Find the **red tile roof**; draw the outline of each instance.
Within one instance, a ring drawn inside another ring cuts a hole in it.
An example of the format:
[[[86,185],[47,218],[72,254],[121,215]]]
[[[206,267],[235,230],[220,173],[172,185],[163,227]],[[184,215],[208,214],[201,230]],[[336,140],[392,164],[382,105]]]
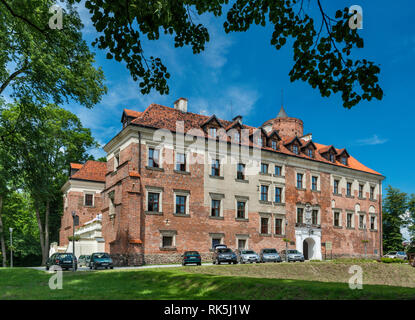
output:
[[[105,182],[105,176],[107,169],[107,163],[105,162],[95,161],[89,160],[84,164],[75,164],[71,163],[71,169],[72,168],[76,168],[72,166],[72,165],[76,165],[77,170],[79,166],[79,170],[70,177],[70,179],[74,179],[85,180],[100,182]]]
[[[136,118],[131,121],[132,124],[142,126],[158,129],[166,129],[173,132],[182,132],[181,128],[176,128],[176,121],[183,121],[184,125],[184,133],[196,128],[201,130],[201,126],[207,123],[211,120],[215,119],[225,128],[230,128],[236,122],[220,119],[213,115],[209,116],[197,114],[190,112],[183,112],[179,110],[157,104],[151,104],[142,112],[138,114]],[[327,152],[331,147],[339,154],[345,149],[335,149],[332,145],[328,146],[313,142],[317,149],[312,160],[349,168],[377,175],[381,174],[365,166],[350,155],[347,166],[338,161],[333,163],[321,156],[321,153]],[[261,148],[273,152],[288,154],[297,157],[311,159],[306,155],[301,153],[297,155],[283,145],[292,142],[295,138],[293,137],[285,137],[279,144],[278,150],[274,150],[267,146]],[[248,129],[251,134],[260,128],[253,127],[242,124],[242,129]],[[298,138],[303,146],[311,142]],[[250,146],[257,145],[250,142]],[[202,134],[206,137],[209,135]],[[125,108],[124,112],[128,111]]]
[[[75,163],[70,163],[71,170],[72,169],[78,169],[78,170],[82,168],[83,164]]]

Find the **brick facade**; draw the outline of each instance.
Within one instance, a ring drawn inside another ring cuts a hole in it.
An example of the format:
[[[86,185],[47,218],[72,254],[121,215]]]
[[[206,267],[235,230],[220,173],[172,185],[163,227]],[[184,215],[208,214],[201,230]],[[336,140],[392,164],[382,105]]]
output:
[[[319,155],[314,159],[308,159],[303,155],[292,155],[281,142],[276,153],[262,148],[262,158],[269,166],[269,173],[250,175],[243,181],[236,180],[236,164],[224,162],[220,177],[211,177],[210,165],[205,154],[188,149],[185,156],[199,160],[186,165],[186,171],[176,171],[174,160],[178,152],[174,144],[158,144],[153,141],[154,125],[142,124],[153,105],[141,113],[123,112],[124,129],[105,146],[107,157],[105,181],[99,194],[95,195],[95,208],[85,208],[82,203],[83,193],[74,191],[67,192],[68,202],[62,220],[60,245],[66,244],[68,235],[72,235],[70,211],[75,210],[80,213],[81,224],[93,218],[98,212],[102,212],[102,233],[105,240],[105,250],[110,253],[117,265],[132,265],[179,262],[182,253],[187,250],[198,250],[206,261],[211,259],[212,239],[219,239],[234,250],[238,247],[238,239],[257,252],[268,247],[284,250],[286,245],[282,238],[288,238],[293,243],[288,247],[302,250],[304,244],[299,242],[299,232],[305,227],[297,222],[297,209],[309,205],[318,212],[318,223],[307,231],[320,243],[332,242],[332,250],[327,252],[327,256],[361,256],[365,254],[365,239],[367,256],[378,256],[381,252],[381,182],[384,177],[350,158],[348,166],[329,162]],[[293,132],[298,135],[303,133],[302,121],[294,118],[277,118],[266,122],[285,137]],[[160,151],[161,168],[148,167],[148,152],[152,146]],[[246,219],[236,218],[236,203],[241,196],[247,206]],[[159,194],[159,212],[148,211],[149,193]],[[176,214],[175,195],[186,197],[186,213]],[[216,197],[221,202],[220,217],[211,217],[211,203]],[[181,111],[176,115],[187,124],[201,116]],[[270,201],[259,201],[259,189],[265,183],[268,187]],[[310,252],[315,257],[325,257],[325,247],[315,244]],[[269,218],[268,234],[261,233],[261,218]],[[282,219],[283,234],[275,234],[275,218]],[[353,194],[348,198],[344,185],[346,181],[353,181]],[[276,186],[283,190],[282,203],[274,202]],[[304,175],[304,186],[297,189],[296,178],[298,172]],[[333,193],[333,182],[336,177],[341,181],[338,195]],[[217,128],[228,126],[232,123],[220,120],[211,122]],[[282,165],[283,175],[278,177],[273,174],[274,165]],[[359,214],[365,215],[366,231],[359,228]],[[364,198],[358,198],[358,186],[363,182],[365,186]],[[353,228],[347,228],[347,213],[353,213]],[[169,116],[177,110],[155,105]],[[376,189],[375,200],[370,199],[368,188],[373,185]],[[318,176],[318,190],[312,190],[312,176]],[[370,216],[376,217],[376,230],[370,230]],[[338,227],[334,226],[334,212],[339,212],[340,222]],[[159,121],[161,127],[169,127],[165,115]],[[163,247],[163,236],[173,242]],[[205,124],[208,118],[200,118],[200,124]]]

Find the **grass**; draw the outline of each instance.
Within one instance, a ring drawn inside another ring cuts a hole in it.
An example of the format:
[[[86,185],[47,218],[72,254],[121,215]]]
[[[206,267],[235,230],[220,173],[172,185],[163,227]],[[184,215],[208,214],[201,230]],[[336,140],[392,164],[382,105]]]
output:
[[[9,299],[125,299],[182,299],[186,300],[201,299],[239,299],[243,300],[260,299],[415,299],[415,288],[381,285],[372,285],[364,283],[362,290],[351,290],[346,282],[310,281],[295,279],[279,279],[277,269],[283,269],[287,267],[300,268],[307,266],[315,268],[331,264],[325,263],[301,263],[296,264],[278,264],[222,266],[184,267],[165,269],[116,270],[85,272],[63,272],[63,290],[50,290],[48,284],[51,274],[41,271],[23,268],[5,269],[0,269],[0,300]],[[347,279],[350,275],[346,272]],[[323,268],[322,272],[327,271]]]

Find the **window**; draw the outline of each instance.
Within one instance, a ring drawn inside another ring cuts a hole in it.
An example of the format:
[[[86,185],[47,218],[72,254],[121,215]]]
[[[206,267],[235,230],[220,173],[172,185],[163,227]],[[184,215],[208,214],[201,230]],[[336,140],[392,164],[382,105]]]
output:
[[[84,205],[87,206],[93,206],[93,194],[85,194],[84,199]]]
[[[275,234],[280,235],[282,235],[282,219],[280,218],[276,218],[275,221]]]
[[[215,217],[219,217],[220,215],[220,200],[212,199],[211,216]]]
[[[262,147],[263,145],[263,140],[260,136],[260,139],[259,137],[257,141],[258,143],[257,144]]]
[[[303,187],[303,174],[299,173],[297,173],[297,188],[302,189]]]
[[[239,142],[238,143],[242,140],[240,138],[240,134],[237,130],[237,132],[235,132],[234,137],[235,142]]]
[[[214,159],[212,163],[211,174],[213,176],[219,176],[220,174],[220,163],[219,159]]]
[[[352,184],[351,182],[347,182],[347,190],[346,188],[347,192],[347,196],[351,196],[352,194]]]
[[[221,244],[221,238],[212,238],[212,248],[216,247],[214,246],[220,244]]]
[[[339,227],[340,225],[340,213],[338,212],[334,212],[334,226]]]
[[[317,191],[318,190],[318,186],[317,181],[318,183],[318,177],[316,176],[312,176],[312,189],[313,191]]]
[[[371,216],[370,221],[370,228],[371,230],[375,230],[375,217],[373,216]]]
[[[261,192],[260,199],[263,201],[268,201],[268,186],[262,185],[261,186]]]
[[[333,154],[331,154],[329,155],[329,159],[331,162],[335,162],[335,158]]]
[[[209,128],[209,135],[214,138],[216,138],[217,134],[217,129],[213,127]]]
[[[246,239],[238,239],[238,249],[241,250],[245,249],[246,247]]]
[[[281,203],[282,201],[282,188],[280,187],[276,187],[275,190],[275,202],[277,203]]]
[[[261,173],[266,174],[268,173],[268,164],[262,163],[261,164]]]
[[[316,209],[313,209],[312,212],[312,224],[314,225],[318,225],[318,212],[320,212]]]
[[[347,213],[347,228],[352,228],[352,222],[353,214],[351,213]]]
[[[263,217],[261,217],[261,234],[268,234],[268,224],[269,218]]]
[[[120,163],[120,156],[118,152],[116,155],[115,153],[114,160],[114,170],[118,170],[117,169]]]
[[[245,219],[245,211],[246,203],[243,201],[237,201],[237,218],[241,219]]]
[[[347,165],[347,158],[345,157],[341,157],[341,162],[343,165]]]
[[[179,171],[186,171],[186,155],[182,153],[177,153],[176,158],[176,170]]]
[[[364,215],[359,215],[359,228],[363,229],[364,227]]]
[[[151,212],[159,212],[159,200],[160,194],[158,193],[153,193],[149,192],[148,195],[148,206],[147,210]]]
[[[272,140],[271,145],[272,149],[277,150],[277,142],[274,140]]]
[[[334,194],[339,194],[339,187],[338,189],[339,185],[339,180],[334,180],[334,191],[333,189]]]
[[[151,167],[158,168],[159,166],[159,150],[153,148],[149,148],[148,162],[148,166]]]
[[[313,150],[311,149],[307,149],[307,155],[312,158],[313,158]]]
[[[298,147],[295,143],[292,147],[292,152],[296,154],[298,154],[299,153],[298,148]]]
[[[237,179],[241,180],[245,180],[245,165],[241,163],[238,163],[237,166]]]
[[[162,236],[162,247],[165,248],[173,247],[173,236]]]
[[[297,208],[297,223],[298,223],[302,224],[303,222],[303,210],[305,209],[301,208]]]
[[[370,189],[370,199],[372,199],[373,201],[374,197],[375,187],[371,186]]]
[[[275,175],[277,176],[281,176],[282,174],[282,167],[280,166],[275,166]]]
[[[363,184],[359,184],[359,198],[363,198],[363,191],[364,185]]]
[[[176,195],[176,213],[181,214],[186,214],[186,196],[180,195]]]

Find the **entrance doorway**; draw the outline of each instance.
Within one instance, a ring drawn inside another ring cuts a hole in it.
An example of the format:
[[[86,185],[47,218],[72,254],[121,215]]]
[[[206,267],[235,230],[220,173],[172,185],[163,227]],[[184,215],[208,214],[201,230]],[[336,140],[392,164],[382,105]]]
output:
[[[303,251],[304,259],[306,260],[313,259],[314,255],[314,250],[315,242],[312,238],[308,238],[303,241]]]

